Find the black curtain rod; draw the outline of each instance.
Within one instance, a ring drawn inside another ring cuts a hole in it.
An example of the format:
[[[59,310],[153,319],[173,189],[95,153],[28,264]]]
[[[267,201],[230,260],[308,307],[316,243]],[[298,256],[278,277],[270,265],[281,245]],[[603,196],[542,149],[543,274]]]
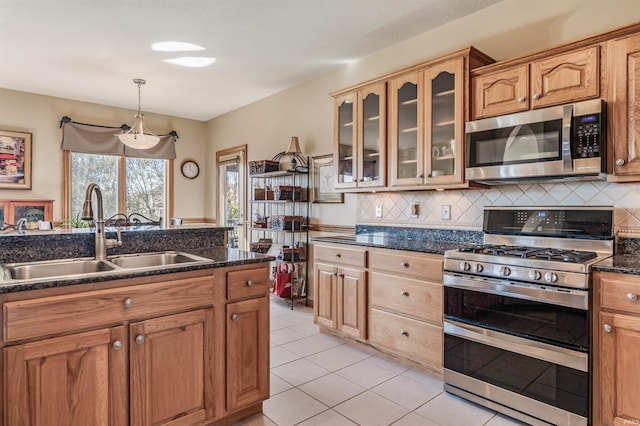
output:
[[[58,124],[60,129],[66,123],[80,124],[82,125],[101,128],[119,129],[127,132],[130,128],[130,126],[126,124],[123,124],[119,127],[108,126],[83,123],[73,121],[69,116],[63,116]],[[178,139],[179,139],[177,132],[173,130],[168,133],[163,135],[157,135],[160,136],[165,136],[170,135]]]

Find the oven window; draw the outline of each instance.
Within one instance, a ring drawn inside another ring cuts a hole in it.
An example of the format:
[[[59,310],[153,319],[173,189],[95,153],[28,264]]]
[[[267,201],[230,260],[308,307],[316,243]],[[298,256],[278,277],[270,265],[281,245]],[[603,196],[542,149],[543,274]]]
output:
[[[489,130],[467,134],[467,163],[467,167],[475,167],[529,163],[558,160],[561,158],[561,141],[562,119],[544,122],[527,124]]]
[[[444,334],[444,341],[445,350],[444,363],[445,368],[474,378],[582,416],[588,418],[588,406],[589,378],[588,373],[566,367],[468,340],[455,336]]]
[[[563,347],[588,353],[588,311],[583,310],[527,300],[518,298],[450,287],[445,287],[445,318],[466,323]]]

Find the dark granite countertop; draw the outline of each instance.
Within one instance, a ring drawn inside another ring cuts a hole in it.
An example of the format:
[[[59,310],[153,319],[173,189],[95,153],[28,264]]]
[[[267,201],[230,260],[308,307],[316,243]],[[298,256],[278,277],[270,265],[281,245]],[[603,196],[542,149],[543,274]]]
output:
[[[369,247],[409,251],[443,255],[445,251],[473,245],[472,243],[466,242],[452,241],[432,240],[418,237],[398,236],[389,235],[388,233],[373,233],[371,234],[343,235],[316,237],[311,238],[312,241],[317,242],[335,243],[355,245]]]
[[[161,267],[136,269],[131,268],[116,269],[112,271],[81,275],[68,276],[52,279],[9,280],[5,281],[0,280],[0,294],[32,290],[109,281],[119,279],[132,278],[208,269],[267,262],[275,260],[275,257],[246,251],[221,247],[213,247],[202,249],[189,249],[180,251],[198,256],[206,259],[200,262],[185,264],[179,264]]]
[[[620,273],[636,275],[640,275],[640,255],[616,255],[592,265],[592,271],[598,271]]]

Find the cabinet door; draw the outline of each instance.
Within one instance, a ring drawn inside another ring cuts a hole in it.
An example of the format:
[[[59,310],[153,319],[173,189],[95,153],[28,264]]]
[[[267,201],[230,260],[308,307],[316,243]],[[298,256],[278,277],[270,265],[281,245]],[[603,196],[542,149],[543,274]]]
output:
[[[529,68],[527,64],[516,67],[496,72],[473,77],[471,81],[472,85],[473,106],[472,119],[494,116],[516,112],[525,111],[529,109],[528,89],[529,89]]]
[[[108,426],[128,424],[126,367],[125,330],[122,326],[36,341],[4,349],[5,390],[5,412],[7,425],[101,425]]]
[[[531,103],[533,108],[543,107],[563,103],[568,103],[599,96],[600,92],[599,63],[599,47],[595,46],[590,48],[571,52],[531,63]]]
[[[337,268],[332,265],[314,262],[314,322],[320,325],[337,330]]]
[[[358,93],[358,187],[382,187],[386,185],[386,83],[382,83],[362,89]]]
[[[640,370],[637,365],[640,349],[640,318],[636,317],[616,314],[600,313],[600,370],[601,420],[593,423],[605,426],[616,426],[626,424],[637,424],[640,420]]]
[[[357,163],[357,149],[356,145],[357,137],[357,127],[356,123],[357,117],[357,93],[353,92],[335,99],[334,112],[334,163],[336,166],[337,177],[335,183],[335,188],[355,188],[357,185],[358,174]]]
[[[609,110],[613,113],[609,120],[613,142],[613,151],[614,173],[616,177],[637,179],[640,174],[640,34],[614,42],[611,51],[612,57],[609,66],[613,73],[615,91],[613,95],[613,102],[609,104]]]
[[[366,338],[366,282],[365,273],[363,270],[340,267],[338,271],[337,289],[338,295],[338,311],[337,318],[338,328],[344,335],[362,339]]]
[[[227,389],[227,409],[230,411],[257,403],[269,398],[269,298],[261,297],[234,303],[228,304],[226,314],[226,331]]]
[[[419,185],[424,182],[424,94],[421,81],[423,73],[419,72],[414,72],[390,80],[390,168],[390,186]]]
[[[181,424],[194,424],[213,418],[213,342],[213,309],[205,309],[157,318],[130,324],[130,411],[131,425],[157,425],[168,424],[180,418]]]
[[[460,57],[431,67],[425,72],[426,110],[427,114],[426,124],[427,148],[426,157],[427,183],[461,183],[464,178],[463,171],[464,121],[464,88],[463,84],[464,58]]]

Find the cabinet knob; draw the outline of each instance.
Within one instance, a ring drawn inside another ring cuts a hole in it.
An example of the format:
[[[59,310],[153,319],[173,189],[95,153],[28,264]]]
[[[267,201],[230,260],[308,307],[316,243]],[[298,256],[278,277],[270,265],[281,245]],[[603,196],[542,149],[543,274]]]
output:
[[[135,337],[135,342],[139,345],[143,343],[144,343],[145,339],[143,335],[139,335]]]
[[[124,300],[123,304],[124,308],[131,308],[134,304],[133,300],[129,298],[128,298]]]
[[[402,290],[400,293],[401,297],[402,296],[408,297],[409,295],[410,294],[406,291]]]
[[[231,320],[233,321],[237,321],[239,320],[239,316],[238,314],[234,314],[231,316]]]
[[[609,333],[613,330],[612,329],[611,325],[607,324],[604,324],[603,327],[603,331],[607,333]]]
[[[402,262],[401,261],[400,266],[404,268],[408,268],[409,267],[409,263],[405,262]]]
[[[539,93],[535,93],[534,95],[533,93],[533,99],[536,100],[540,99],[541,95]]]
[[[633,302],[637,301],[637,295],[633,293],[628,293],[626,296],[628,300],[632,301]]]
[[[417,177],[415,178],[421,179],[425,176],[423,174],[419,174],[415,176]]]
[[[401,336],[408,337],[409,335],[408,331],[402,330],[400,333]]]
[[[334,256],[338,258],[342,257],[341,256],[341,254],[339,253],[335,253]]]
[[[518,98],[518,102],[521,103],[525,102],[526,98],[527,97],[522,96]]]
[[[254,284],[252,280],[248,280],[246,284],[248,287],[254,286],[252,285]]]
[[[116,340],[113,344],[112,346],[114,350],[119,350],[123,347],[123,343],[119,340]]]
[[[625,160],[620,158],[616,160],[615,163],[618,166],[623,166],[625,164]]]

